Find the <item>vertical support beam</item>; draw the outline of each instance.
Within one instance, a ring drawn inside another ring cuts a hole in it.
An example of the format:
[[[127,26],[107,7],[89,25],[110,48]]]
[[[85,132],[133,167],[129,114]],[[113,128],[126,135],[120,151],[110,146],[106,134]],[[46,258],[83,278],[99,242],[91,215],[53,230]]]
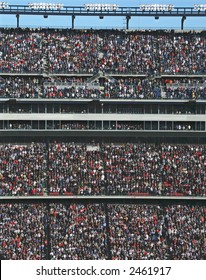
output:
[[[185,29],[184,28],[184,21],[186,20],[186,16],[183,16],[181,20],[181,30]]]
[[[48,200],[46,204],[47,212],[46,210],[47,216],[47,218],[45,222],[45,227],[46,239],[45,254],[46,252],[46,260],[51,260],[51,230],[50,226],[51,228],[50,212],[50,204]]]
[[[107,203],[105,201],[104,206],[105,213],[106,225],[106,231],[107,235],[106,233],[107,243],[107,258],[108,260],[112,260],[111,244],[110,241],[110,229],[109,216],[109,212]]]
[[[47,165],[47,171],[46,186],[45,184],[46,190],[45,188],[46,193],[43,194],[45,195],[49,195],[50,189],[49,182],[49,178],[50,162],[50,143],[48,138],[46,141],[46,145],[47,159],[46,157]],[[46,130],[47,128],[47,123],[46,125]]]
[[[104,106],[103,102],[102,104],[101,102],[101,111],[102,115],[104,112],[103,108]],[[103,121],[102,119],[102,123],[101,127],[102,125],[101,129],[103,130],[104,126],[103,125]]]
[[[75,17],[76,16],[72,15],[72,29],[74,29],[74,25]]]
[[[131,18],[131,16],[126,16],[126,29],[129,29],[129,22]]]
[[[17,28],[19,28],[19,21],[20,15],[18,14],[16,14],[17,22]]]

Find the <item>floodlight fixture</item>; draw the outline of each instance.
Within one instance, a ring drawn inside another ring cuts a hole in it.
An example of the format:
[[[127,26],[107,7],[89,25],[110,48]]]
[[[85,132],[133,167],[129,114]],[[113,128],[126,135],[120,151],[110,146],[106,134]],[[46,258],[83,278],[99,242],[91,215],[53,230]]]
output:
[[[140,6],[140,10],[145,11],[172,11],[174,7],[174,5],[170,4],[141,4]]]
[[[0,2],[0,9],[3,9],[8,8],[8,3],[6,2]]]
[[[206,11],[206,4],[194,4],[194,10],[199,11]]]
[[[64,6],[63,4],[57,3],[56,4],[52,3],[46,3],[40,2],[42,3],[29,3],[28,6],[32,9],[48,10],[59,10],[63,8]]]
[[[118,9],[118,5],[116,4],[84,4],[84,6],[85,10],[90,11],[116,11]]]

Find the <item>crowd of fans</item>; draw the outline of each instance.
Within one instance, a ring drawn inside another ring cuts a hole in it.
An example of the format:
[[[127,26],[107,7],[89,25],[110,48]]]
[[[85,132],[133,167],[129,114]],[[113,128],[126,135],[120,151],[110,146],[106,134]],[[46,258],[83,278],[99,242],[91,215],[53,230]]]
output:
[[[25,130],[30,129],[28,130],[32,129],[32,127],[31,122],[25,121],[26,122],[12,121],[14,122],[10,123],[7,129],[16,129],[14,130],[18,129]]]
[[[46,210],[46,206],[42,204],[22,204],[18,203],[10,204],[6,204],[0,203],[0,234],[1,238],[0,245],[0,249],[1,255],[3,255],[5,259],[20,260],[37,260],[46,259],[47,245],[46,228],[48,223],[47,221],[48,219]]]
[[[38,98],[40,95],[39,87],[40,89],[41,84],[39,79],[35,77],[28,77],[12,76],[8,76],[6,77],[0,77],[0,98]]]
[[[169,205],[165,211],[165,226],[166,234],[168,241],[169,249],[169,253],[170,259],[177,259],[181,256],[182,259],[190,260],[191,259],[206,259],[206,229],[205,225],[206,213],[206,208],[202,206],[190,206],[190,207],[183,205]]]
[[[13,29],[0,29],[0,41],[2,42],[1,46],[0,57],[0,72],[11,73],[41,73],[43,65],[43,56],[45,49],[43,45],[43,33],[41,32],[30,30],[29,29],[20,31]]]
[[[53,130],[124,130],[122,131],[129,130],[158,130],[158,122],[154,122],[150,121],[145,124],[141,121],[119,121],[103,122],[85,121],[48,121],[46,126],[48,130],[52,129]],[[204,123],[198,122],[196,127],[194,122],[173,122],[175,123],[169,122],[167,124],[161,122],[159,128],[161,130],[179,130],[188,131],[192,130],[197,131],[201,130],[204,131],[205,127]],[[29,121],[11,121],[1,126],[1,130],[3,128],[6,130],[33,130],[38,129],[41,127],[38,123],[38,121],[33,122],[33,124]]]
[[[76,260],[81,259],[81,260],[90,259],[98,260],[99,259],[105,259],[108,257],[108,253],[106,227],[106,220],[104,208],[104,204],[90,204],[86,205],[78,204],[65,205],[61,204],[53,204],[50,211],[51,221],[51,259],[72,259]]]
[[[174,79],[168,78],[170,79],[163,79],[161,83],[161,94],[162,92],[161,98],[164,99],[199,99],[204,100],[205,98],[205,93],[206,93],[204,84],[205,84],[205,78],[199,79],[193,78],[195,79],[187,78]]]
[[[206,192],[205,184],[206,180],[206,168],[205,145],[168,145],[162,144],[158,146],[149,144],[122,144],[100,145],[98,149],[92,150],[87,149],[87,145],[76,145],[69,143],[55,143],[49,145],[49,184],[51,193],[68,193],[84,195],[115,194],[125,195],[139,193],[145,193],[153,195],[170,195],[176,193],[184,195],[205,196]]]
[[[1,144],[0,147],[0,195],[2,196],[9,195],[13,196],[36,195],[42,193],[46,186],[47,166],[47,158],[46,145],[39,143],[34,143],[26,145]]]
[[[73,99],[140,99],[138,100],[147,99],[197,99],[204,100],[206,97],[205,79],[195,78],[174,78],[168,79],[162,78],[156,79],[132,77],[112,77],[99,78],[96,82],[87,83],[88,78],[81,79],[77,77],[69,78],[61,77],[55,78],[53,82],[49,79],[35,77],[13,76],[0,77],[0,98],[27,98],[66,99],[64,98]]]
[[[28,145],[0,144],[0,196],[10,196],[39,195],[45,193],[54,194],[89,195],[134,195],[138,194],[153,195],[171,195],[202,196],[206,196],[206,159],[205,157],[206,149],[205,145],[184,145],[162,144],[158,145],[148,144],[102,144],[93,147],[85,144],[63,143],[53,143],[48,145],[41,143],[33,143]]]
[[[159,75],[164,74],[168,75],[179,74],[185,75],[192,74],[205,74],[206,51],[205,53],[206,38],[205,33],[187,33],[179,34],[167,32],[150,32],[144,31],[129,32],[110,30],[112,31],[72,30],[38,30],[26,29],[22,30],[10,29],[0,29],[0,38],[2,42],[0,53],[0,72],[9,74],[0,78],[0,97],[9,98],[80,98],[103,99],[107,98],[136,99],[205,99],[206,91],[204,84],[204,79],[189,78],[185,79],[154,79]],[[47,78],[20,76],[8,76],[12,73],[21,74],[35,73],[36,74],[55,73],[59,75],[64,74],[94,74],[102,72],[105,78],[100,77],[95,87],[87,84],[88,78],[76,77],[61,78],[59,77]],[[127,73],[148,75],[148,78],[126,77],[116,78],[107,76],[108,73],[123,74]]]
[[[205,49],[206,37],[204,32],[198,33],[194,32],[182,33],[180,34],[166,31],[133,31],[129,32],[113,30],[46,30],[42,29],[37,30],[27,29],[22,30],[10,29],[1,29],[0,34],[0,40],[3,42],[0,55],[0,72],[32,73],[42,73],[46,64],[49,73],[96,73],[99,71],[121,73],[135,73],[152,75],[156,75],[164,73],[175,74],[204,74],[205,70],[205,58],[206,54]]]
[[[89,128],[87,124],[87,122],[83,121],[78,121],[76,122],[72,121],[68,121],[66,122],[62,122],[61,127],[61,129],[72,130],[76,129],[78,130],[82,130],[89,129]]]
[[[143,130],[144,124],[142,122],[136,121],[138,122],[132,121],[134,122],[122,121],[118,121],[116,126],[114,127],[113,128],[113,129],[122,130]]]
[[[110,235],[110,239],[112,255],[112,258],[120,260],[122,259],[126,260],[139,259],[143,260],[154,259],[167,259],[167,242],[164,230],[164,217],[163,208],[155,206],[129,205],[108,205],[109,213]]]
[[[56,143],[49,145],[49,167],[48,165],[49,173],[49,181],[50,193],[68,193],[84,195],[105,194],[105,185],[104,164],[101,157],[101,153],[98,151],[87,151],[86,145],[63,144]]]
[[[111,250],[113,259],[124,260],[140,259],[141,260],[165,260],[169,259],[176,260],[198,260],[206,258],[205,242],[206,234],[205,224],[206,212],[206,208],[203,206],[171,205],[165,207],[150,205],[121,205],[117,204],[108,206],[109,212],[110,236]]]
[[[199,205],[174,204],[156,205],[132,204],[100,204],[61,203],[57,203],[41,204],[1,203],[0,212],[0,233],[1,239],[0,246],[1,254],[6,259],[12,259],[16,260],[25,259],[29,260],[38,259],[67,260],[97,260],[102,259],[125,260],[204,260],[206,257],[205,242],[206,234],[205,222],[206,216],[206,207]]]
[[[192,130],[193,129],[191,124],[189,123],[190,124],[185,123],[187,124],[181,123],[177,124],[176,123],[174,129],[177,130]]]
[[[103,99],[172,99],[199,99],[204,100],[206,95],[205,80],[198,79],[193,78],[181,79],[169,79],[171,80],[163,79],[151,79],[149,78],[143,79],[131,77],[129,78],[110,78],[100,79],[99,84],[98,82],[99,88],[96,84],[93,88],[86,83],[86,81],[80,85],[77,84],[73,86],[63,86],[60,88],[56,85],[44,87],[43,97],[48,98],[74,98],[78,99],[80,98]]]
[[[123,77],[120,78],[116,77],[115,79],[112,77],[101,77],[93,83],[88,83],[86,79],[82,80],[81,83],[74,83],[70,86],[70,79],[61,78],[64,83],[60,83],[61,79],[57,79],[56,85],[49,86],[48,82],[44,88],[44,92],[43,96],[47,98],[81,98],[104,99],[153,99],[158,99],[162,98],[161,89],[162,84],[160,80],[141,79],[136,77],[131,77],[127,78]],[[58,84],[63,84],[59,87]]]
[[[160,75],[204,75],[206,67],[206,39],[205,32],[190,32],[186,33],[141,31],[103,31],[88,30],[0,29],[0,98],[65,98],[78,99],[82,98],[99,99],[206,99],[205,78],[164,78]],[[178,259],[187,260],[206,259],[205,243],[206,239],[205,221],[206,217],[206,206],[175,205],[171,204],[156,205],[109,204],[47,203],[42,204],[0,203],[0,253],[7,259],[54,259],[75,259],[129,259]],[[172,195],[199,196],[206,196],[206,145],[144,144],[104,144],[92,145],[54,142],[56,143],[6,144],[0,144],[0,196],[54,195],[143,195],[168,196]],[[56,120],[53,124],[48,121],[47,128],[68,129],[94,129],[89,125],[85,122],[62,122],[60,126]],[[136,123],[119,121],[111,124],[110,129],[142,129],[142,122]],[[10,121],[6,129],[32,129],[30,122]],[[174,129],[179,130],[193,130],[192,124],[176,123]],[[96,75],[102,73],[94,82],[88,78],[75,77],[76,74]],[[61,107],[61,112],[66,113],[73,109]],[[74,77],[61,78],[61,74],[70,74]],[[22,107],[19,112],[32,112]],[[131,75],[144,74],[142,78]],[[17,112],[12,107],[9,112]],[[85,113],[85,107],[80,111]],[[180,109],[176,114],[182,114]],[[130,77],[123,76],[129,73]],[[53,74],[60,77],[49,76]]]

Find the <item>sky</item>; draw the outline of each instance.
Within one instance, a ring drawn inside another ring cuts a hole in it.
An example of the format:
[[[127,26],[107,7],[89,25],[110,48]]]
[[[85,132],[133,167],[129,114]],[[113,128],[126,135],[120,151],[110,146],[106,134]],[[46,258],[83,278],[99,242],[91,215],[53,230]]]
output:
[[[138,6],[141,4],[172,4],[176,7],[192,7],[196,4],[206,4],[206,0],[162,0],[116,0],[59,0],[61,1],[49,0],[5,0],[9,5],[21,4],[28,5],[26,4],[35,2],[54,3],[60,3],[66,6],[82,6],[85,4],[95,3],[110,4],[116,4],[122,7],[131,7]],[[159,29],[163,28],[168,29],[181,29],[181,17],[160,17],[159,20],[156,20],[152,17],[132,17],[129,23],[129,29]],[[46,19],[43,18],[43,16],[20,16],[20,27],[48,27],[71,28],[72,21],[70,16],[50,16]],[[84,17],[80,16],[75,18],[75,28],[126,28],[126,21],[124,17],[104,17],[104,19],[99,19],[99,17]],[[188,17],[184,24],[184,29],[206,29],[206,17]],[[0,14],[0,26],[7,27],[16,27],[16,19],[15,15],[9,15],[5,16]]]

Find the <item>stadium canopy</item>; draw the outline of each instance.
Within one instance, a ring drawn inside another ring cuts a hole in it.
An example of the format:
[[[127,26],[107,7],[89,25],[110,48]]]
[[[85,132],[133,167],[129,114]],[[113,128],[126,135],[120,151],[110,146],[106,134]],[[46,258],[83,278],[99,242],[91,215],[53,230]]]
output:
[[[129,29],[129,22],[132,17],[154,17],[155,19],[159,19],[159,17],[181,17],[181,29],[185,28],[184,27],[184,22],[187,17],[202,17],[206,16],[206,4],[204,5],[195,4],[191,7],[174,7],[174,5],[166,4],[156,4],[150,5],[144,4],[134,7],[121,7],[115,4],[85,4],[82,6],[65,6],[60,3],[53,4],[45,3],[28,3],[28,5],[11,5],[6,2],[0,2],[0,14],[5,15],[16,15],[17,21],[17,27],[19,27],[19,21],[20,15],[36,15],[40,15],[46,18],[49,16],[71,16],[72,20],[72,28],[74,28],[75,17],[78,16],[98,17],[102,19],[102,18],[110,16],[115,17],[126,17],[126,28]]]

